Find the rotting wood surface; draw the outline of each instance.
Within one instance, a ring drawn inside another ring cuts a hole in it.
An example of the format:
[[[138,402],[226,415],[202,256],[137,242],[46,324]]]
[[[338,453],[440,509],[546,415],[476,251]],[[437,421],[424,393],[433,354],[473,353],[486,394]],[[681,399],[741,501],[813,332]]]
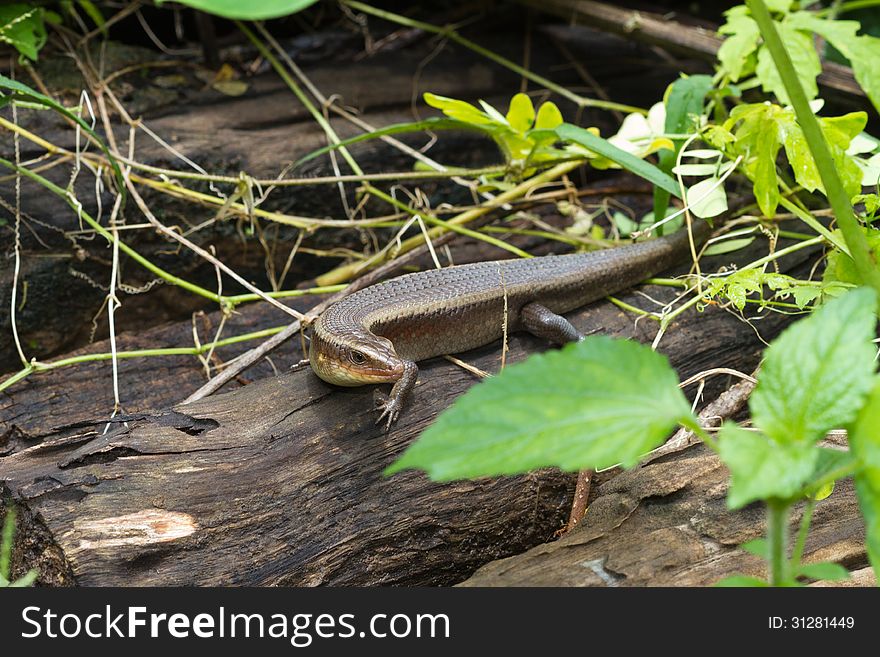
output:
[[[161,359],[122,364],[121,377],[131,398],[124,400],[129,421],[114,423],[103,437],[105,422],[95,422],[112,405],[107,364],[86,365],[27,380],[0,398],[7,456],[0,457],[0,480],[24,512],[16,553],[17,568],[38,567],[46,583],[92,585],[225,584],[252,585],[301,585],[450,584],[463,580],[479,566],[548,541],[566,520],[575,476],[548,469],[523,476],[435,485],[413,471],[383,479],[380,472],[446,407],[475,382],[472,376],[440,358],[424,363],[417,388],[397,425],[386,435],[376,425],[371,388],[338,389],[323,383],[307,369],[264,378],[250,385],[185,406],[172,405],[200,382],[201,373],[191,359]],[[683,378],[719,365],[751,371],[759,358],[763,343],[738,317],[717,307],[682,315],[661,345]],[[573,322],[585,333],[602,332],[649,341],[657,328],[603,301],[571,314]],[[191,326],[186,322],[120,339],[120,350],[144,341],[157,345],[189,334]],[[465,354],[464,359],[489,372],[497,372],[500,356],[497,344]],[[519,333],[510,339],[509,363],[547,345]],[[789,319],[772,313],[758,323],[763,339],[771,339]],[[261,304],[242,311],[254,328],[264,324],[272,311]],[[711,378],[705,394],[716,395],[728,381]],[[296,360],[298,345],[290,345],[276,362]],[[661,300],[675,293],[668,288],[642,290]],[[646,302],[637,291],[620,296],[632,305]]]

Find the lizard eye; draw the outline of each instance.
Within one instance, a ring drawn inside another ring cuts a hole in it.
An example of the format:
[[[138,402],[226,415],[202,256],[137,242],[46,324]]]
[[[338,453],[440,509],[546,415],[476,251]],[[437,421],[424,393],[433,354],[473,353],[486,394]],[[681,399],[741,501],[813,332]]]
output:
[[[367,359],[366,355],[359,351],[353,350],[349,352],[349,358],[353,364],[358,365],[362,365],[366,363]]]

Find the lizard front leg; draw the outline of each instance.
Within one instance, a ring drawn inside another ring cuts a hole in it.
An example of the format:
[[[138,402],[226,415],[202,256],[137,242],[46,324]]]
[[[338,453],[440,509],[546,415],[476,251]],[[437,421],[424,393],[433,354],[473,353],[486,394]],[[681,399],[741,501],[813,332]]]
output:
[[[403,360],[404,370],[402,375],[393,385],[390,396],[385,395],[377,390],[376,396],[378,401],[377,406],[382,412],[376,422],[378,424],[385,420],[385,431],[389,430],[391,426],[398,418],[406,399],[416,383],[418,375],[418,367],[414,361]]]

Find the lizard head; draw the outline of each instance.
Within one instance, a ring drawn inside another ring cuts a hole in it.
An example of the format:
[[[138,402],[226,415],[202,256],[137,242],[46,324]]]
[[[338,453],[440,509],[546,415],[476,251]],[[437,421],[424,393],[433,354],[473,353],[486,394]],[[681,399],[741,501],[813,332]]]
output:
[[[405,363],[397,354],[390,340],[373,334],[365,330],[348,333],[341,339],[335,336],[331,339],[322,332],[319,318],[315,325],[309,351],[310,364],[314,372],[323,380],[335,385],[350,387],[377,383],[394,382],[401,378],[404,372]]]

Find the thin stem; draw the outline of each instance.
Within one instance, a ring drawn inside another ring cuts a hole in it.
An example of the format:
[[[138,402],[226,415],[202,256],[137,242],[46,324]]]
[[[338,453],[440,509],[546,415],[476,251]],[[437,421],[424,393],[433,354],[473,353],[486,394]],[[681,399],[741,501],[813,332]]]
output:
[[[826,239],[820,235],[811,239],[796,243],[767,255],[752,262],[742,267],[739,271],[758,268],[770,262],[777,260],[782,257],[791,253],[824,243]]]
[[[818,121],[811,109],[788,52],[780,37],[768,10],[763,0],[746,0],[752,16],[758,25],[766,46],[772,57],[786,90],[821,178],[827,196],[861,281],[880,292],[880,271],[873,262],[866,237],[856,218],[850,199],[844,188]]]
[[[800,523],[794,546],[790,563],[792,572],[795,573],[798,571],[803,555],[806,540],[814,511],[817,503],[815,499],[810,498],[806,503]]]
[[[602,109],[647,115],[646,109],[623,104],[581,96],[493,52],[462,36],[450,27],[440,27],[380,9],[371,6],[354,0],[342,0],[343,4],[351,8],[398,24],[443,36],[510,70],[519,75],[548,89],[573,102],[579,107],[594,107]]]
[[[266,292],[265,295],[275,299],[291,298],[312,295],[316,295],[334,293],[343,289],[347,286],[343,284],[292,290],[283,290],[272,292]],[[242,294],[225,297],[226,301],[231,304],[238,305],[242,303],[256,301],[262,298],[255,294]]]
[[[641,309],[612,296],[610,296],[606,299],[618,307],[628,312],[657,321],[660,321],[661,318],[655,313]]]
[[[494,204],[486,204],[472,208],[448,220],[448,225],[461,226],[511,201],[522,198],[535,188],[560,177],[580,166],[581,161],[562,163],[541,173],[498,195]],[[321,286],[338,284],[349,280],[361,272],[379,265],[387,259],[388,254],[382,251],[361,262],[343,265],[315,279],[317,285]],[[425,236],[420,234],[402,241],[396,252],[401,255],[421,245],[425,240]],[[427,236],[432,239],[446,232],[446,227],[436,226],[428,231]]]
[[[183,355],[188,356],[198,356],[217,348],[242,342],[270,337],[281,332],[286,327],[277,327],[231,337],[194,347],[180,347],[119,351],[114,354],[116,359],[128,359],[150,357]],[[29,366],[19,371],[0,383],[0,391],[5,390],[33,373],[49,371],[69,366],[85,363],[112,360],[114,356],[113,352],[102,352],[65,358],[47,363],[43,363],[33,360]]]
[[[276,57],[256,36],[242,21],[235,21],[236,25],[254,45],[260,53],[270,64],[324,131],[331,143],[337,144],[341,141],[329,122],[313,103]],[[339,147],[339,152],[356,174],[363,175],[363,171],[345,147]]]
[[[849,255],[849,250],[846,243],[820,223],[810,212],[801,207],[796,203],[783,196],[780,199],[780,204],[787,209],[822,236],[826,240],[844,253]]]
[[[112,234],[87,213],[75,199],[64,190],[45,178],[24,167],[20,167],[4,158],[0,158],[0,165],[18,172],[36,182],[65,200],[77,214],[99,234],[112,244],[113,240]],[[215,293],[178,277],[155,265],[146,258],[120,240],[119,248],[142,266],[166,281],[203,297],[222,304],[225,300]]]
[[[768,524],[768,540],[770,560],[769,564],[770,572],[769,580],[772,586],[784,586],[789,584],[788,560],[787,558],[789,505],[779,500],[772,499],[767,502]]]
[[[428,213],[420,211],[379,190],[373,189],[372,194],[393,206],[419,218],[432,225],[477,239],[525,258],[532,258],[530,254],[516,247],[501,240],[450,222],[442,220]]]
[[[815,14],[821,17],[826,17],[832,14],[839,15],[861,9],[880,6],[880,0],[852,0],[818,10]]]
[[[691,431],[711,449],[717,453],[719,452],[719,447],[717,442],[701,425],[695,417],[692,416],[685,419],[680,422],[682,426]]]

